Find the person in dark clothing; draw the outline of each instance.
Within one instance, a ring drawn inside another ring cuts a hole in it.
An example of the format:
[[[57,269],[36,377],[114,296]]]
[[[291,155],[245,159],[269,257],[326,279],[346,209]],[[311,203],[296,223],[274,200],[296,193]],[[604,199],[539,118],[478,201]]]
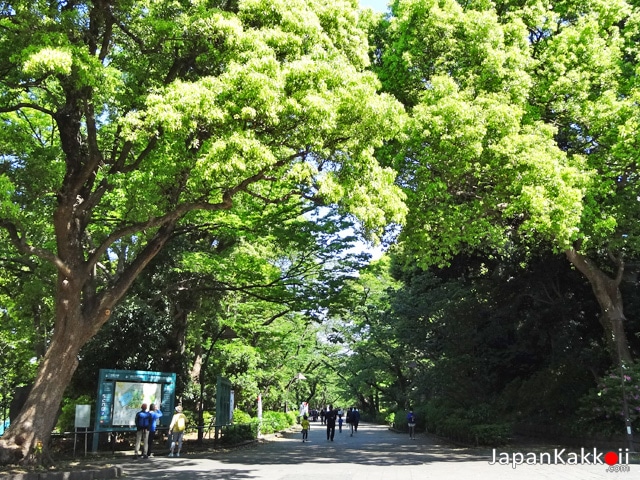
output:
[[[357,408],[354,407],[354,408],[351,414],[351,419],[352,431],[353,433],[357,433],[360,417],[360,413]]]
[[[327,440],[335,441],[334,440],[337,414],[337,410],[334,410],[332,405],[330,405],[329,408],[325,414],[325,420],[327,427]]]

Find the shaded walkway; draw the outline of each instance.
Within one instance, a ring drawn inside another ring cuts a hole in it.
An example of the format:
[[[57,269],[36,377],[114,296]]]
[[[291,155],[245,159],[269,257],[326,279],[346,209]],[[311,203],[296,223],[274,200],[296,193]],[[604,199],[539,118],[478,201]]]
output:
[[[387,426],[362,424],[357,433],[350,437],[348,430],[343,428],[343,433],[336,432],[333,443],[326,440],[326,428],[320,425],[312,425],[308,443],[301,443],[300,434],[288,433],[276,440],[252,449],[252,464],[302,464],[316,461],[320,462],[329,458],[339,462],[378,466],[420,465],[435,461],[445,461],[482,460],[486,458],[474,450],[453,447],[436,443],[433,438],[420,434],[416,440],[410,440],[409,436],[389,431]],[[238,460],[234,454],[217,458],[217,461]]]
[[[346,429],[336,434],[333,442],[326,441],[326,428],[317,423],[312,424],[308,443],[302,443],[300,433],[290,433],[237,450],[191,454],[187,451],[185,456],[178,458],[158,457],[144,461],[129,460],[120,462],[128,480],[177,478],[201,480],[208,479],[239,480],[259,479],[270,480],[394,480],[469,478],[474,480],[549,479],[585,480],[600,478],[632,478],[638,472],[610,474],[603,465],[523,465],[514,470],[511,466],[489,464],[493,451],[452,447],[426,435],[419,435],[416,440],[409,439],[408,435],[389,431],[385,426],[362,424],[358,432],[351,437]]]

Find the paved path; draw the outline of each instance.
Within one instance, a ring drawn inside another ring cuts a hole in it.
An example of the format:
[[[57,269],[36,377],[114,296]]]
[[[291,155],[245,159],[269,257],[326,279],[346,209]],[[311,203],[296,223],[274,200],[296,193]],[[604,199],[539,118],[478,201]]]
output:
[[[607,465],[559,465],[551,464],[521,465],[514,469],[510,465],[488,464],[492,459],[492,450],[465,449],[452,447],[427,436],[418,436],[417,440],[410,440],[407,435],[390,431],[384,426],[361,424],[358,432],[351,438],[347,430],[336,434],[334,442],[327,442],[325,428],[316,423],[311,426],[309,442],[303,444],[300,433],[286,433],[280,438],[232,451],[190,455],[187,451],[181,458],[156,457],[146,460],[124,460],[117,462],[123,467],[125,478],[132,480],[157,479],[203,480],[207,479],[240,480],[260,479],[269,480],[399,480],[427,479],[434,480],[464,479],[479,480],[527,480],[552,479],[556,480],[631,479],[639,478],[640,464],[630,465],[631,472],[607,472]]]

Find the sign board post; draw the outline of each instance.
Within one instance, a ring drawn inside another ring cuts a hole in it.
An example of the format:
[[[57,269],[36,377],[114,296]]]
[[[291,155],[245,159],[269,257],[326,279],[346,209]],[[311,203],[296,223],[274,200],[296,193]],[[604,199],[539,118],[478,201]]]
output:
[[[216,409],[215,432],[215,440],[218,441],[221,426],[230,424],[232,403],[231,396],[232,398],[231,382],[227,379],[221,376],[217,376],[216,395]]]
[[[229,423],[233,423],[233,416],[235,405],[235,391],[231,389],[230,394],[229,417]]]
[[[263,409],[261,392],[258,394],[257,403],[257,408],[258,426],[257,437],[261,439],[261,430]]]
[[[88,429],[90,428],[91,412],[91,405],[76,405],[75,414],[75,421],[74,425],[75,429],[74,438],[74,457],[75,457],[78,429],[84,429],[84,457],[87,453],[87,441]]]

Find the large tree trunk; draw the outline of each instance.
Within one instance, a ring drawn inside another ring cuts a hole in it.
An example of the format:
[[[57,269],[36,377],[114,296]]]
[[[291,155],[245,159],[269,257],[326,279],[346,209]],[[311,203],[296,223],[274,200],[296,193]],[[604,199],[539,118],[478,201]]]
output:
[[[23,463],[38,463],[48,459],[49,441],[60,404],[78,364],[78,355],[82,347],[95,335],[108,319],[112,309],[121,299],[137,276],[164,245],[173,231],[174,224],[171,222],[161,228],[132,263],[111,286],[99,294],[86,287],[93,282],[82,262],[68,262],[73,268],[64,268],[58,276],[58,285],[56,297],[56,319],[53,335],[47,351],[40,364],[33,387],[19,415],[0,439],[0,464]],[[66,245],[58,245],[58,251],[68,258],[79,257],[73,250],[74,243],[69,239]],[[65,238],[74,238],[69,235]]]
[[[617,265],[618,269],[615,278],[611,278],[587,258],[580,254],[573,248],[565,252],[568,259],[588,280],[591,285],[601,309],[600,321],[604,329],[611,355],[616,365],[624,363],[631,364],[633,360],[626,335],[624,325],[625,319],[622,296],[619,287],[624,271],[624,263],[620,260]]]
[[[163,364],[164,371],[180,371],[185,351],[188,316],[189,310],[185,309],[180,306],[180,302],[176,301],[172,307],[172,322],[171,329],[168,336],[167,348],[163,355],[164,360]]]
[[[56,332],[42,361],[32,389],[19,415],[0,439],[0,460],[1,464],[16,463],[33,463],[40,462],[43,457],[48,457],[48,449],[51,433],[65,389],[77,367],[78,363],[77,356],[83,344],[79,335],[65,335]]]

